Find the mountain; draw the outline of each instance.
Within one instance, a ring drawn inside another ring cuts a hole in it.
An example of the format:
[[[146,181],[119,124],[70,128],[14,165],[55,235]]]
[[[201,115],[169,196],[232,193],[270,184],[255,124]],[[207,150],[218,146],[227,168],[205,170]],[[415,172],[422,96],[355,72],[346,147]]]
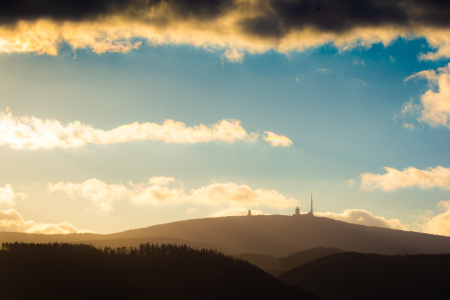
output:
[[[416,255],[398,255],[390,256],[375,254],[368,254],[343,252],[323,257],[281,274],[278,278],[284,282],[313,292],[326,299],[351,300],[363,299],[367,300],[428,299],[449,299],[448,290],[448,284],[450,280],[450,254]]]
[[[126,231],[109,235],[112,238],[132,238],[159,236],[181,239],[229,248],[238,253],[251,253],[275,256],[283,256],[299,251],[317,247],[333,247],[348,251],[385,254],[398,254],[406,251],[410,253],[450,253],[450,237],[439,236],[428,234],[352,224],[331,219],[306,215],[296,216],[262,215],[254,216],[210,218],[189,220],[157,225],[139,229]]]
[[[227,254],[251,253],[268,255],[278,257],[287,255],[295,252],[318,247],[333,247],[348,251],[367,253],[396,254],[405,252],[414,253],[450,253],[450,237],[439,236],[428,234],[352,224],[331,219],[306,215],[296,216],[263,215],[255,216],[209,218],[188,220],[158,225],[106,235],[86,234],[52,235],[35,235],[11,233],[0,233],[0,241],[4,241],[7,237],[11,243],[15,240],[10,238],[19,238],[26,242],[77,242],[99,240],[132,239],[140,239],[162,237],[170,239],[179,239],[194,244],[198,243],[210,245],[214,249],[223,249]]]
[[[247,262],[230,257],[212,250],[195,250],[186,246],[141,244],[138,248],[130,249],[123,248],[115,250],[108,248],[101,250],[89,245],[79,244],[20,244],[3,244],[0,253],[2,299],[279,299],[289,299],[312,300],[317,299],[309,293],[287,285]]]

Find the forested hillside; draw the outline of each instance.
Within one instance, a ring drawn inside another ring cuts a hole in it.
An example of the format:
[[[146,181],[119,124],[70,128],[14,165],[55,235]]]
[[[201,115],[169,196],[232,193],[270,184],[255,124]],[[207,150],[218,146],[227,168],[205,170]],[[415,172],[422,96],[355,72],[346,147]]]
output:
[[[315,299],[311,295],[286,285],[275,278],[247,262],[230,257],[213,250],[195,250],[186,246],[141,244],[138,248],[98,249],[91,245],[77,244],[15,244],[4,243],[0,252],[0,282],[2,299],[233,299],[239,298],[246,299]]]
[[[450,254],[428,255],[398,255],[388,256],[384,255],[343,252],[320,258],[282,274],[278,277],[284,282],[316,293],[320,297],[333,299],[352,300],[363,299],[367,300],[430,299],[449,299],[450,265]]]

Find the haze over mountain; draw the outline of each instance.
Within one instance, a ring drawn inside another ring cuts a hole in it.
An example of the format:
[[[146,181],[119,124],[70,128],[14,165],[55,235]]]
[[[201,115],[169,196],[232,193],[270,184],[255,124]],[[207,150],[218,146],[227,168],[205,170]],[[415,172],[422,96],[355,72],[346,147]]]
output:
[[[229,254],[251,253],[278,256],[283,256],[299,251],[317,247],[336,247],[346,251],[352,251],[365,253],[396,254],[404,252],[415,253],[450,253],[450,238],[436,235],[351,224],[326,218],[304,215],[298,216],[262,215],[247,217],[229,217],[196,219],[163,224],[106,235],[90,234],[46,235],[40,235],[9,233],[0,233],[0,242],[8,241],[41,242],[75,242],[88,241],[98,246],[102,244],[93,241],[102,241],[110,244],[115,247],[123,243],[122,246],[134,246],[139,242],[169,242],[177,244],[184,243],[197,247],[202,247],[218,249]],[[123,239],[119,242],[104,241]],[[158,241],[157,236],[166,238]]]

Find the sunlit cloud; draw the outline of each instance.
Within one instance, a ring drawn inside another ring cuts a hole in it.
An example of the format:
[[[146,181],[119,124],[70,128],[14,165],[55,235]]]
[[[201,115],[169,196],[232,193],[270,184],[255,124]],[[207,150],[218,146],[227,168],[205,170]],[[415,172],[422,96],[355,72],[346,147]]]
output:
[[[293,143],[292,140],[287,137],[283,135],[279,135],[269,131],[265,131],[265,135],[264,135],[263,139],[272,146],[275,147],[289,147],[294,144]]]
[[[428,219],[423,228],[423,232],[440,235],[450,236],[450,200],[445,201],[440,201],[437,206],[444,211],[444,212],[433,217]]]
[[[67,194],[72,198],[79,197],[89,200],[96,206],[105,211],[110,211],[114,209],[113,205],[115,201],[123,199],[128,201],[135,205],[172,205],[187,204],[216,206],[225,205],[239,207],[243,205],[254,207],[265,206],[279,209],[293,207],[300,203],[295,199],[287,197],[274,190],[253,189],[246,185],[238,185],[234,183],[215,183],[196,189],[191,189],[187,194],[182,185],[175,188],[171,188],[156,184],[150,181],[149,184],[134,184],[131,182],[126,186],[122,184],[113,184],[109,185],[97,179],[93,178],[82,183],[78,184],[63,182],[55,184],[48,184],[47,191],[50,193],[59,192],[63,192]]]
[[[429,85],[429,89],[421,95],[420,101],[420,105],[409,102],[405,104],[402,110],[403,115],[409,114],[414,115],[419,114],[418,121],[422,122],[434,127],[440,126],[444,126],[450,129],[450,62],[446,67],[438,68],[437,71],[433,70],[429,70],[421,71],[410,76],[405,79],[404,82],[414,79],[426,79]]]
[[[365,1],[365,6],[353,1],[291,1],[241,0],[189,2],[168,0],[158,1],[129,1],[90,1],[93,5],[85,5],[74,8],[61,2],[41,3],[34,2],[31,8],[20,2],[23,7],[0,6],[0,53],[29,52],[40,54],[56,55],[63,43],[74,49],[90,48],[94,53],[115,52],[126,52],[140,47],[143,41],[150,45],[190,45],[212,49],[225,49],[224,57],[234,62],[242,62],[243,53],[256,54],[272,50],[283,53],[305,50],[325,45],[332,45],[343,51],[358,47],[368,48],[375,43],[388,45],[398,38],[410,39],[423,37],[435,51],[421,54],[419,59],[437,59],[450,56],[449,7],[422,1],[409,2],[407,8],[402,1],[387,2]]]
[[[383,217],[375,216],[370,212],[364,210],[358,209],[347,209],[342,213],[327,212],[321,213],[322,212],[317,212],[314,214],[320,217],[325,217],[346,222],[356,224],[369,226],[373,226],[386,228],[404,230],[409,230],[408,226],[401,223],[399,219],[386,219]]]
[[[113,202],[127,195],[129,190],[121,184],[115,184],[109,185],[105,183],[94,178],[92,178],[80,184],[76,184],[64,182],[62,182],[55,184],[48,184],[47,191],[48,193],[52,193],[58,191],[63,191],[67,193],[71,198],[75,198],[76,196],[80,196],[91,201],[91,202],[102,210],[107,211],[113,210]]]
[[[11,206],[15,205],[17,199],[24,199],[26,198],[26,194],[22,193],[18,193],[14,192],[12,186],[8,184],[6,184],[4,188],[0,187],[0,205],[7,204],[5,205]]]
[[[209,126],[201,124],[190,127],[183,123],[172,120],[166,120],[163,124],[151,123],[134,123],[107,130],[96,129],[89,125],[81,124],[78,120],[64,127],[59,121],[52,119],[43,120],[35,117],[14,117],[8,109],[0,113],[0,145],[5,145],[15,149],[30,149],[75,148],[84,146],[88,144],[112,144],[143,140],[158,141],[169,143],[202,143],[218,141],[228,143],[234,143],[240,141],[256,142],[259,138],[259,133],[248,133],[241,125],[240,120],[222,120]],[[265,140],[273,146],[289,147],[293,142],[287,137],[270,132],[266,132]]]
[[[418,187],[422,189],[428,189],[437,187],[444,189],[450,189],[450,168],[446,168],[438,165],[436,168],[427,168],[426,170],[422,170],[411,167],[406,168],[401,171],[394,168],[384,167],[387,173],[383,174],[364,173],[360,175],[361,183],[361,190],[369,190],[380,189],[384,191],[392,191],[404,188]]]
[[[7,210],[0,210],[0,232],[24,232],[29,233],[52,234],[58,234],[81,233],[93,233],[89,230],[81,230],[77,228],[70,223],[65,221],[58,224],[47,223],[30,221],[25,221],[19,213],[12,209]]]
[[[234,207],[232,208],[228,208],[221,210],[215,212],[209,215],[209,217],[214,218],[218,217],[235,216],[244,216],[248,215],[248,209],[239,207]],[[251,214],[254,215],[263,215],[265,214],[261,211],[257,210],[251,210]]]

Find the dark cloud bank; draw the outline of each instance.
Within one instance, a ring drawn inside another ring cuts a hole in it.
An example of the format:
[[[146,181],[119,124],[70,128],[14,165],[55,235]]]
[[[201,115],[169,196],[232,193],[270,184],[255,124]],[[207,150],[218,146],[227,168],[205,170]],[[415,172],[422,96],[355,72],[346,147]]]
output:
[[[256,12],[256,16],[244,18],[241,22],[242,30],[248,33],[260,36],[281,36],[292,30],[299,29],[310,26],[323,31],[336,32],[345,31],[357,26],[380,26],[384,25],[450,27],[450,1],[438,0],[427,1],[413,0],[394,1],[386,0],[379,1],[343,0],[314,1],[274,0],[262,0],[255,4],[240,1],[226,0],[79,0],[75,1],[43,0],[28,1],[24,0],[1,0],[0,5],[0,22],[4,24],[13,24],[20,20],[35,20],[43,18],[48,18],[57,21],[76,21],[90,19],[95,19],[116,14],[137,18],[145,18],[145,12],[153,8],[167,5],[173,14],[180,18],[191,18],[200,21],[213,19],[236,10]]]

